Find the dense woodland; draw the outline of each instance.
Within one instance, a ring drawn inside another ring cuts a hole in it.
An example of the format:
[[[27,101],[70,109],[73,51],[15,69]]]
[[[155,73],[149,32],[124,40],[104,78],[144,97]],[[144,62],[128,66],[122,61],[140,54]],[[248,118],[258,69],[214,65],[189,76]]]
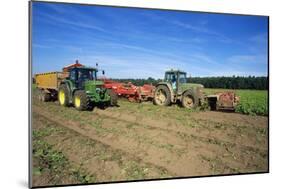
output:
[[[205,88],[216,88],[235,89],[250,89],[263,90],[267,90],[268,88],[268,77],[257,77],[253,76],[243,77],[237,76],[234,76],[230,77],[189,77],[188,80],[189,83],[198,83],[203,84]],[[131,82],[135,85],[140,86],[144,84],[150,84],[155,85],[160,81],[162,80],[159,79],[157,80],[150,77],[147,79],[114,79],[112,80],[123,82]]]

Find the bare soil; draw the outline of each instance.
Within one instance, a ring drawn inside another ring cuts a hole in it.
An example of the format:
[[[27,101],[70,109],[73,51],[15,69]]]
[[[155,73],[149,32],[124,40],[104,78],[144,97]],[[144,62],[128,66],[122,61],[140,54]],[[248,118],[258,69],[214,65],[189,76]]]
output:
[[[43,131],[47,128],[56,128],[40,139],[51,145],[54,150],[61,152],[67,158],[70,170],[74,168],[91,177],[91,182],[106,182],[113,181],[195,176],[264,172],[268,172],[268,117],[242,115],[237,113],[189,111],[177,106],[161,107],[146,103],[141,104],[124,101],[119,101],[119,107],[111,107],[104,110],[96,108],[91,112],[80,112],[71,107],[67,108],[59,106],[56,102],[43,103],[34,98],[32,107],[33,113],[33,130]],[[61,184],[81,183],[82,181],[71,176],[72,171],[66,171],[65,176],[60,178],[56,183]],[[43,171],[42,175],[33,177],[33,182],[36,186],[52,184],[47,174]],[[36,167],[36,156],[34,160]]]

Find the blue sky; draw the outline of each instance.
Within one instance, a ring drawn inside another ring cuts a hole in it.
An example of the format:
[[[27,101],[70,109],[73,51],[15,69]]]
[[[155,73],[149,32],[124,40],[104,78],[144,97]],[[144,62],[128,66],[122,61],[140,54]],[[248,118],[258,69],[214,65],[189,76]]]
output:
[[[94,67],[98,61],[100,69],[104,69],[107,77],[116,78],[163,78],[164,71],[171,68],[185,70],[190,76],[230,76],[234,75],[245,76],[267,76],[268,23],[267,17],[218,14],[141,9],[75,5],[71,4],[60,4],[33,2],[32,13],[32,51],[33,73],[53,71],[60,71],[63,66],[73,63],[77,58],[83,64]]]

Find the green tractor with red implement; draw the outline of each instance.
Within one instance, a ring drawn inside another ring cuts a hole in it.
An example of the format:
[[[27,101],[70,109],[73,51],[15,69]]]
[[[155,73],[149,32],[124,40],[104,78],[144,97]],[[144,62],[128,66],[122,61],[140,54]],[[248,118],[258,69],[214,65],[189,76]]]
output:
[[[153,101],[155,105],[168,106],[174,103],[179,103],[183,107],[191,109],[194,109],[205,104],[209,106],[211,110],[233,110],[238,103],[239,99],[234,92],[224,92],[211,95],[207,95],[203,93],[204,87],[202,84],[188,83],[188,79],[186,76],[186,72],[179,70],[170,70],[165,72],[164,80],[156,85],[156,88],[154,94],[154,99]]]

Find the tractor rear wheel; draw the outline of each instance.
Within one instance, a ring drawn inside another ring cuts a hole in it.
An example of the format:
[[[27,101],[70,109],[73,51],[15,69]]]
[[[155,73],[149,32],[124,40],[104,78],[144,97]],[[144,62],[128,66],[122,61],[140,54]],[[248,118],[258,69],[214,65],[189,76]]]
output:
[[[198,107],[199,101],[198,96],[191,90],[189,90],[185,92],[184,93],[182,97],[181,102],[182,106],[189,109],[193,109],[197,107]]]
[[[116,93],[111,89],[107,89],[107,91],[110,97],[110,106],[117,106],[118,97]]]
[[[59,89],[58,94],[58,98],[60,105],[65,106],[66,106],[66,107],[70,105],[69,98],[70,100],[69,96],[69,92],[67,86],[64,84],[62,84]]]
[[[154,95],[154,101],[153,99],[154,104],[162,106],[167,106],[171,104],[171,94],[169,90],[166,86],[162,85],[158,85],[156,89]]]
[[[84,90],[79,90],[74,93],[74,98],[73,100],[75,108],[80,111],[91,110],[93,109],[93,107],[91,103],[90,98],[89,98]]]

